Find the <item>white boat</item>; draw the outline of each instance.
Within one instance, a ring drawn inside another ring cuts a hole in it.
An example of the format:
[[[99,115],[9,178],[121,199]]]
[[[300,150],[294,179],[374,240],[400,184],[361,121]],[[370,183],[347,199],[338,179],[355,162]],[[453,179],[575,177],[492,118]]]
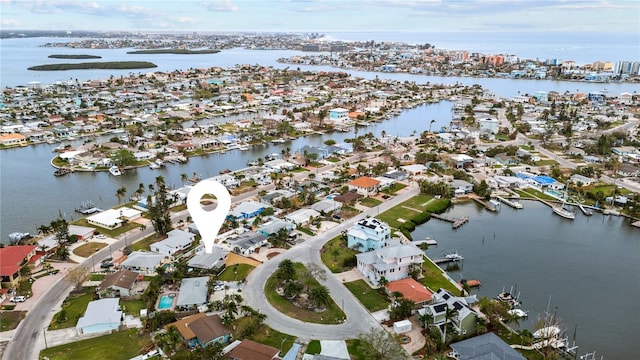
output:
[[[285,141],[284,139],[278,138],[280,139],[275,139],[270,141],[275,144],[280,143],[284,143]]]
[[[552,208],[553,212],[560,216],[571,220],[575,219],[575,213],[570,211],[566,209],[562,206],[553,206]]]
[[[554,337],[561,333],[561,329],[556,326],[548,326],[550,327],[545,327],[538,330],[533,333],[534,338],[539,339],[549,339]]]
[[[507,313],[518,318],[526,318],[528,317],[528,313],[526,311],[519,309],[515,308],[517,309],[508,310]]]
[[[109,168],[109,172],[114,176],[118,176],[122,175],[122,174],[120,170],[117,166],[113,166]]]
[[[514,208],[519,209],[523,209],[523,207],[524,207],[522,203],[515,201],[513,201]]]
[[[149,168],[154,170],[157,169],[161,168],[161,166],[156,163],[149,163]]]
[[[464,259],[463,256],[459,255],[456,251],[455,253],[451,253],[446,255],[445,258],[451,261],[460,261]]]
[[[500,207],[500,205],[501,205],[499,201],[495,199],[491,199],[490,201],[489,199],[489,203],[495,207],[496,209]]]
[[[241,145],[243,146],[239,146],[239,150],[243,151],[250,150],[250,147],[245,145]]]

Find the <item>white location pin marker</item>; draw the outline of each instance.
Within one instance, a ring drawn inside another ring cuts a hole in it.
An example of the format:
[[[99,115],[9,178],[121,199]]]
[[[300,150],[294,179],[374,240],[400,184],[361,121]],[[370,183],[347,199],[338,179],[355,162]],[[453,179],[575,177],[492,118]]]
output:
[[[226,187],[214,180],[204,180],[199,182],[189,191],[187,199],[187,208],[201,236],[205,246],[206,253],[212,253],[214,242],[217,235],[228,214],[231,204],[231,197]],[[210,194],[215,196],[217,200],[217,205],[215,209],[211,211],[204,210],[200,202],[202,198],[205,194]]]

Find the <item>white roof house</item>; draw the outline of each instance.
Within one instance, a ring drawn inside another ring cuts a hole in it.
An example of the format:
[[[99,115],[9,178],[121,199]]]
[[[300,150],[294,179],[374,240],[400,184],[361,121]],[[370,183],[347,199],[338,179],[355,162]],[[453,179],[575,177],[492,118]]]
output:
[[[120,226],[126,221],[131,221],[136,219],[141,216],[141,211],[133,209],[127,207],[123,207],[118,209],[109,209],[99,213],[93,215],[86,218],[88,223],[105,228],[110,229],[114,229]]]
[[[343,203],[328,199],[324,199],[322,200],[317,202],[311,205],[310,208],[319,212],[322,213],[322,212],[326,213],[337,210],[341,209]]]
[[[78,320],[76,327],[78,334],[87,334],[105,332],[117,329],[120,325],[122,317],[122,311],[120,310],[118,298],[108,298],[89,302],[84,316]]]
[[[176,306],[183,307],[198,306],[207,303],[207,290],[208,292],[207,283],[210,278],[206,277],[184,278],[182,281]]]
[[[195,234],[186,231],[175,229],[168,233],[168,238],[150,245],[151,251],[167,256],[173,255],[177,252],[189,247],[195,239]]]
[[[393,281],[403,279],[409,277],[409,271],[412,266],[421,266],[424,260],[424,255],[423,251],[413,244],[403,244],[397,243],[397,245],[390,245],[379,249],[356,255],[357,263],[357,268],[371,284],[377,285],[382,277],[389,281]]]
[[[151,252],[134,251],[120,264],[123,269],[141,272],[145,272],[149,274],[154,273],[156,268],[159,266],[164,259],[165,256],[163,255]]]
[[[317,217],[321,215],[318,211],[311,209],[303,208],[290,213],[285,216],[285,220],[291,221],[297,225],[304,225],[309,223],[312,217]]]
[[[421,164],[410,164],[412,165],[407,165],[401,166],[401,169],[411,175],[420,175],[425,173],[428,169],[425,165]]]
[[[193,268],[205,269],[209,269],[220,268],[225,265],[228,252],[227,250],[223,248],[215,245],[212,249],[212,253],[206,253],[203,249],[192,258],[189,261],[187,265]]]

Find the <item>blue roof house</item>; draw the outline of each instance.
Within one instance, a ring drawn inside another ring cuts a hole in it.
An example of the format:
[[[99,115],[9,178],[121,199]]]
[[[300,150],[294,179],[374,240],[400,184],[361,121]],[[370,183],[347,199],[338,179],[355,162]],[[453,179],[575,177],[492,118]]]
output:
[[[359,221],[351,228],[347,232],[347,243],[348,247],[353,248],[360,249],[360,251],[366,251],[377,250],[387,245],[388,241],[391,241],[390,229],[387,224],[374,217],[369,217]]]
[[[240,204],[230,211],[228,216],[229,218],[239,220],[252,218],[262,213],[269,205],[254,201],[247,201]]]

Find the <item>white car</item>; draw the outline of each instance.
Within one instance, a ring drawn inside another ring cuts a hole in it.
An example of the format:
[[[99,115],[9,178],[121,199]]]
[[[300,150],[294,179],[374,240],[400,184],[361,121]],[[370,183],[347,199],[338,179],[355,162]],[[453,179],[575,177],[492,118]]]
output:
[[[106,239],[106,236],[102,234],[97,235],[95,236],[97,240],[98,239]]]
[[[220,291],[224,289],[224,286],[222,285],[215,285],[213,288],[214,291]]]
[[[16,303],[20,302],[24,302],[26,299],[26,297],[24,296],[13,296],[10,301]]]

